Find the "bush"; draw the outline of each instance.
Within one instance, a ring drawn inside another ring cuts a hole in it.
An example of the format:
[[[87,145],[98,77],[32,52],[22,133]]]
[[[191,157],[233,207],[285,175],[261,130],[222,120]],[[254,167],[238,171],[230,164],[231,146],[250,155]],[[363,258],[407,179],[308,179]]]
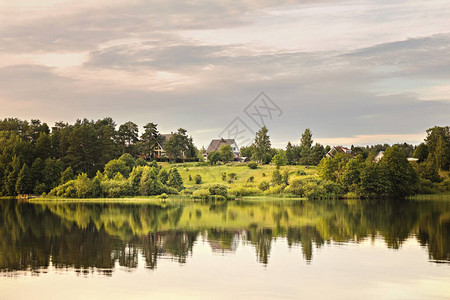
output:
[[[246,165],[251,169],[257,169],[258,165],[256,162],[250,162]]]
[[[270,185],[269,182],[265,181],[263,181],[259,184],[258,188],[262,191],[267,191],[265,190],[269,189]]]
[[[298,170],[297,173],[297,175],[306,175],[307,174],[306,171],[302,170]]]
[[[201,199],[206,200],[210,198],[210,194],[209,189],[201,189],[194,191],[192,194],[192,198],[197,199]]]
[[[101,190],[103,195],[108,198],[118,198],[128,196],[133,196],[134,194],[133,189],[131,186],[130,182],[126,180],[105,180],[100,183]]]
[[[247,182],[251,183],[254,182],[254,176],[252,176],[248,178]]]
[[[229,189],[225,186],[216,184],[210,187],[209,186],[209,191],[210,195],[218,195],[222,196],[226,198],[228,193],[227,189]]]
[[[202,183],[202,179],[201,175],[198,175],[198,173],[195,177],[195,183],[197,184],[201,184]]]
[[[284,192],[285,186],[286,185],[276,185],[278,186],[273,186],[268,188],[268,189],[264,191],[264,195],[273,195],[282,194]]]
[[[157,198],[162,199],[167,199],[168,197],[169,196],[165,193],[162,194],[158,196],[157,197]]]
[[[138,158],[135,162],[135,165],[138,166],[145,166],[147,165],[147,161],[146,160],[142,158]]]
[[[244,196],[251,196],[260,194],[260,190],[258,188],[254,187],[249,187],[239,186],[241,187],[234,188],[229,190],[229,194],[233,196],[239,197]]]

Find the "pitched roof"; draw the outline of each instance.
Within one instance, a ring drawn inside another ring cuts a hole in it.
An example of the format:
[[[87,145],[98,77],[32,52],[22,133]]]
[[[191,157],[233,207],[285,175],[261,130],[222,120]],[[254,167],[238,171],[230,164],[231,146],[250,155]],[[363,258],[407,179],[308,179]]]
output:
[[[216,139],[212,140],[205,153],[207,154],[213,151],[218,151],[222,145],[229,145],[231,146],[236,141],[233,139],[225,139],[221,138],[223,139]]]

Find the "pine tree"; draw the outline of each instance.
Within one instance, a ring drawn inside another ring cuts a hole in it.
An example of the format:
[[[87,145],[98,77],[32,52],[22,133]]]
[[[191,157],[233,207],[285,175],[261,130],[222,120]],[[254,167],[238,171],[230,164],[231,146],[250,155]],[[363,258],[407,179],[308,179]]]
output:
[[[177,169],[178,168],[172,168],[169,173],[167,185],[174,188],[178,190],[181,190],[183,187],[183,182],[181,177]]]
[[[32,181],[31,174],[30,170],[26,164],[23,164],[23,166],[20,171],[18,175],[16,184],[15,189],[17,194],[31,194],[33,191],[34,186]]]

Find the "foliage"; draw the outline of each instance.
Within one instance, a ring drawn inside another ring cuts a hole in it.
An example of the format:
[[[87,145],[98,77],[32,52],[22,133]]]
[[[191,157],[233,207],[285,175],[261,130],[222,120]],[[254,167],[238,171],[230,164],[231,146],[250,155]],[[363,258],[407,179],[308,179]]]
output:
[[[280,150],[272,159],[272,163],[274,163],[278,169],[282,166],[286,165],[287,163],[286,155],[284,151]]]
[[[195,183],[197,184],[201,184],[202,183],[202,179],[201,175],[197,174],[195,177]]]
[[[212,165],[214,165],[219,161],[221,157],[220,158],[220,153],[216,151],[210,151],[212,152],[208,153],[207,158],[208,162]]]
[[[234,158],[234,154],[232,149],[230,145],[222,145],[219,150],[220,158],[221,161],[225,163],[232,161]]]
[[[167,185],[170,187],[177,189],[179,192],[183,187],[183,182],[181,177],[179,173],[177,168],[171,168],[169,172]]]
[[[254,144],[254,149],[253,153],[252,158],[253,159],[263,164],[264,164],[268,163],[271,159],[270,151],[271,145],[270,138],[268,134],[268,130],[266,126],[263,126],[256,134],[255,140],[253,146]]]
[[[250,162],[246,165],[251,169],[257,169],[258,165],[256,162]]]

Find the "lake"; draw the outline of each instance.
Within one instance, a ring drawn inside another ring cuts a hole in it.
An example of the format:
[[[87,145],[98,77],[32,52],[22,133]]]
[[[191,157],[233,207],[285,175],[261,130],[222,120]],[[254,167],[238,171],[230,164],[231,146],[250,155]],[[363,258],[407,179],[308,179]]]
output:
[[[20,202],[16,200],[0,200],[1,221],[0,226],[0,299],[279,299],[450,299],[450,200],[427,200],[421,201],[370,200],[322,200],[318,201],[268,200],[213,202],[122,203]]]

